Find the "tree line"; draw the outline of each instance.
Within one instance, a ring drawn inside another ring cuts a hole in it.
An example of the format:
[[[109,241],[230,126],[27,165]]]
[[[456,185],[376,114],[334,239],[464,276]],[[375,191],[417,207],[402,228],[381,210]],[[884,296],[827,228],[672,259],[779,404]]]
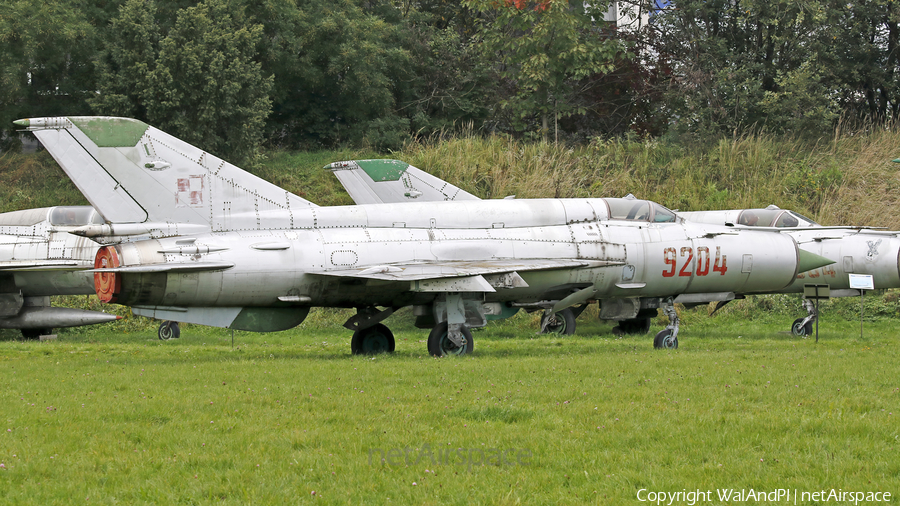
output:
[[[5,0],[0,8],[0,125],[3,149],[16,149],[12,119],[50,115],[111,115],[136,117],[235,162],[252,162],[260,145],[297,149],[364,143],[381,150],[397,149],[406,139],[464,128],[528,138],[577,142],[596,137],[668,135],[699,139],[757,131],[816,136],[829,133],[839,121],[849,125],[891,121],[900,113],[898,67],[900,7],[892,0],[841,1],[735,0],[628,0],[613,3],[615,12],[633,13],[631,25],[608,15],[610,3],[572,0],[246,0]]]

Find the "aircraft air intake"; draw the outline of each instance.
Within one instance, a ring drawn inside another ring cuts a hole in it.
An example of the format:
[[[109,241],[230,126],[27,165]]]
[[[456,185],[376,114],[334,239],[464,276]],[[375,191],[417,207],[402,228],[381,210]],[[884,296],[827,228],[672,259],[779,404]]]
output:
[[[95,272],[94,276],[95,290],[101,302],[108,303],[114,303],[118,301],[118,297],[121,292],[121,278],[116,272]],[[120,266],[118,254],[113,246],[107,246],[99,249],[96,255],[94,265],[95,269],[100,269],[115,268]]]

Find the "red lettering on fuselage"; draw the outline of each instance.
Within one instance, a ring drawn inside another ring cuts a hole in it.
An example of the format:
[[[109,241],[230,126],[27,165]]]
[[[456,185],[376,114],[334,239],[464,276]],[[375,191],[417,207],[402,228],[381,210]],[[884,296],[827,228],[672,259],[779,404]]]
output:
[[[694,250],[690,247],[682,247],[680,251],[680,257],[687,257],[678,273],[679,277],[702,276],[707,276],[710,272],[710,252],[708,247],[704,246],[697,247],[697,262],[696,271],[692,267],[692,263],[694,259]],[[664,263],[667,267],[662,273],[663,278],[674,277],[677,269],[678,257],[676,253],[676,249],[672,247],[664,248]],[[727,260],[726,256],[721,254],[721,248],[717,245],[715,258],[712,268],[712,272],[724,275],[727,271]]]

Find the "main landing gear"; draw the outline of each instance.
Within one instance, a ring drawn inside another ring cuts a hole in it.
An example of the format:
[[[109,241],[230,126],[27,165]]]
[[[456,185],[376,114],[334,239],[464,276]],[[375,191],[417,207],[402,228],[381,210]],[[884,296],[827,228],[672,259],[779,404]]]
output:
[[[395,349],[395,340],[393,335],[386,325],[379,323],[369,327],[355,331],[351,339],[351,352],[355,355],[363,354],[366,355],[371,355],[383,353],[392,353]]]
[[[429,335],[427,344],[429,353],[436,357],[441,357],[449,355],[455,356],[459,356],[471,353],[474,348],[474,342],[471,331],[464,324],[453,324],[452,328],[446,321],[437,324],[432,330]]]
[[[451,330],[449,325],[446,321],[437,324],[430,332],[427,343],[427,348],[430,354],[436,357],[450,356],[459,356],[471,353],[474,348],[474,342],[471,331],[464,325],[455,323],[455,328]],[[395,340],[393,335],[386,325],[380,323],[354,332],[351,342],[351,352],[355,355],[371,355],[383,353],[391,353],[395,351]]]
[[[158,336],[160,340],[176,339],[180,338],[180,328],[178,322],[172,321],[163,321],[160,325],[158,329]]]
[[[382,310],[372,307],[358,308],[357,314],[349,319],[343,326],[354,331],[351,341],[351,352],[355,355],[371,355],[383,353],[391,353],[395,351],[395,339],[388,327],[380,322],[392,314],[396,308],[387,308]],[[427,325],[432,328],[427,341],[427,348],[429,353],[435,357],[452,356],[459,356],[471,353],[474,348],[474,342],[472,334],[467,325],[460,323],[436,322],[429,316]]]
[[[679,326],[679,321],[673,300],[670,296],[665,302],[663,309],[665,315],[669,317],[670,323],[665,329],[656,334],[654,341],[654,347],[658,349],[678,349],[678,340],[677,338]]]
[[[351,341],[351,352],[355,355],[363,354],[368,355],[383,353],[392,353],[395,349],[395,339],[388,327],[380,323],[396,310],[392,307],[380,310],[374,307],[359,307],[356,315],[352,317],[345,323],[344,327],[354,331]]]
[[[575,334],[576,322],[576,315],[570,307],[556,312],[545,312],[541,319],[541,334],[550,333],[567,336]]]

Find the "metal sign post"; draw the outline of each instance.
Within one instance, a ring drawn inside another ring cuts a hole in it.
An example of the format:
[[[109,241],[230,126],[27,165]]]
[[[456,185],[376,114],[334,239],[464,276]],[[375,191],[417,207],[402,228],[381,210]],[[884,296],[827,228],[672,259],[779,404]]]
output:
[[[874,279],[872,275],[849,274],[850,289],[859,289],[861,293],[860,324],[860,337],[862,340],[863,334],[863,320],[864,298],[865,290],[874,290]]]
[[[819,300],[826,300],[830,298],[830,285],[804,284],[804,297],[811,300],[815,300],[817,317],[816,320],[816,342],[818,342],[818,325],[820,312],[819,311]]]

